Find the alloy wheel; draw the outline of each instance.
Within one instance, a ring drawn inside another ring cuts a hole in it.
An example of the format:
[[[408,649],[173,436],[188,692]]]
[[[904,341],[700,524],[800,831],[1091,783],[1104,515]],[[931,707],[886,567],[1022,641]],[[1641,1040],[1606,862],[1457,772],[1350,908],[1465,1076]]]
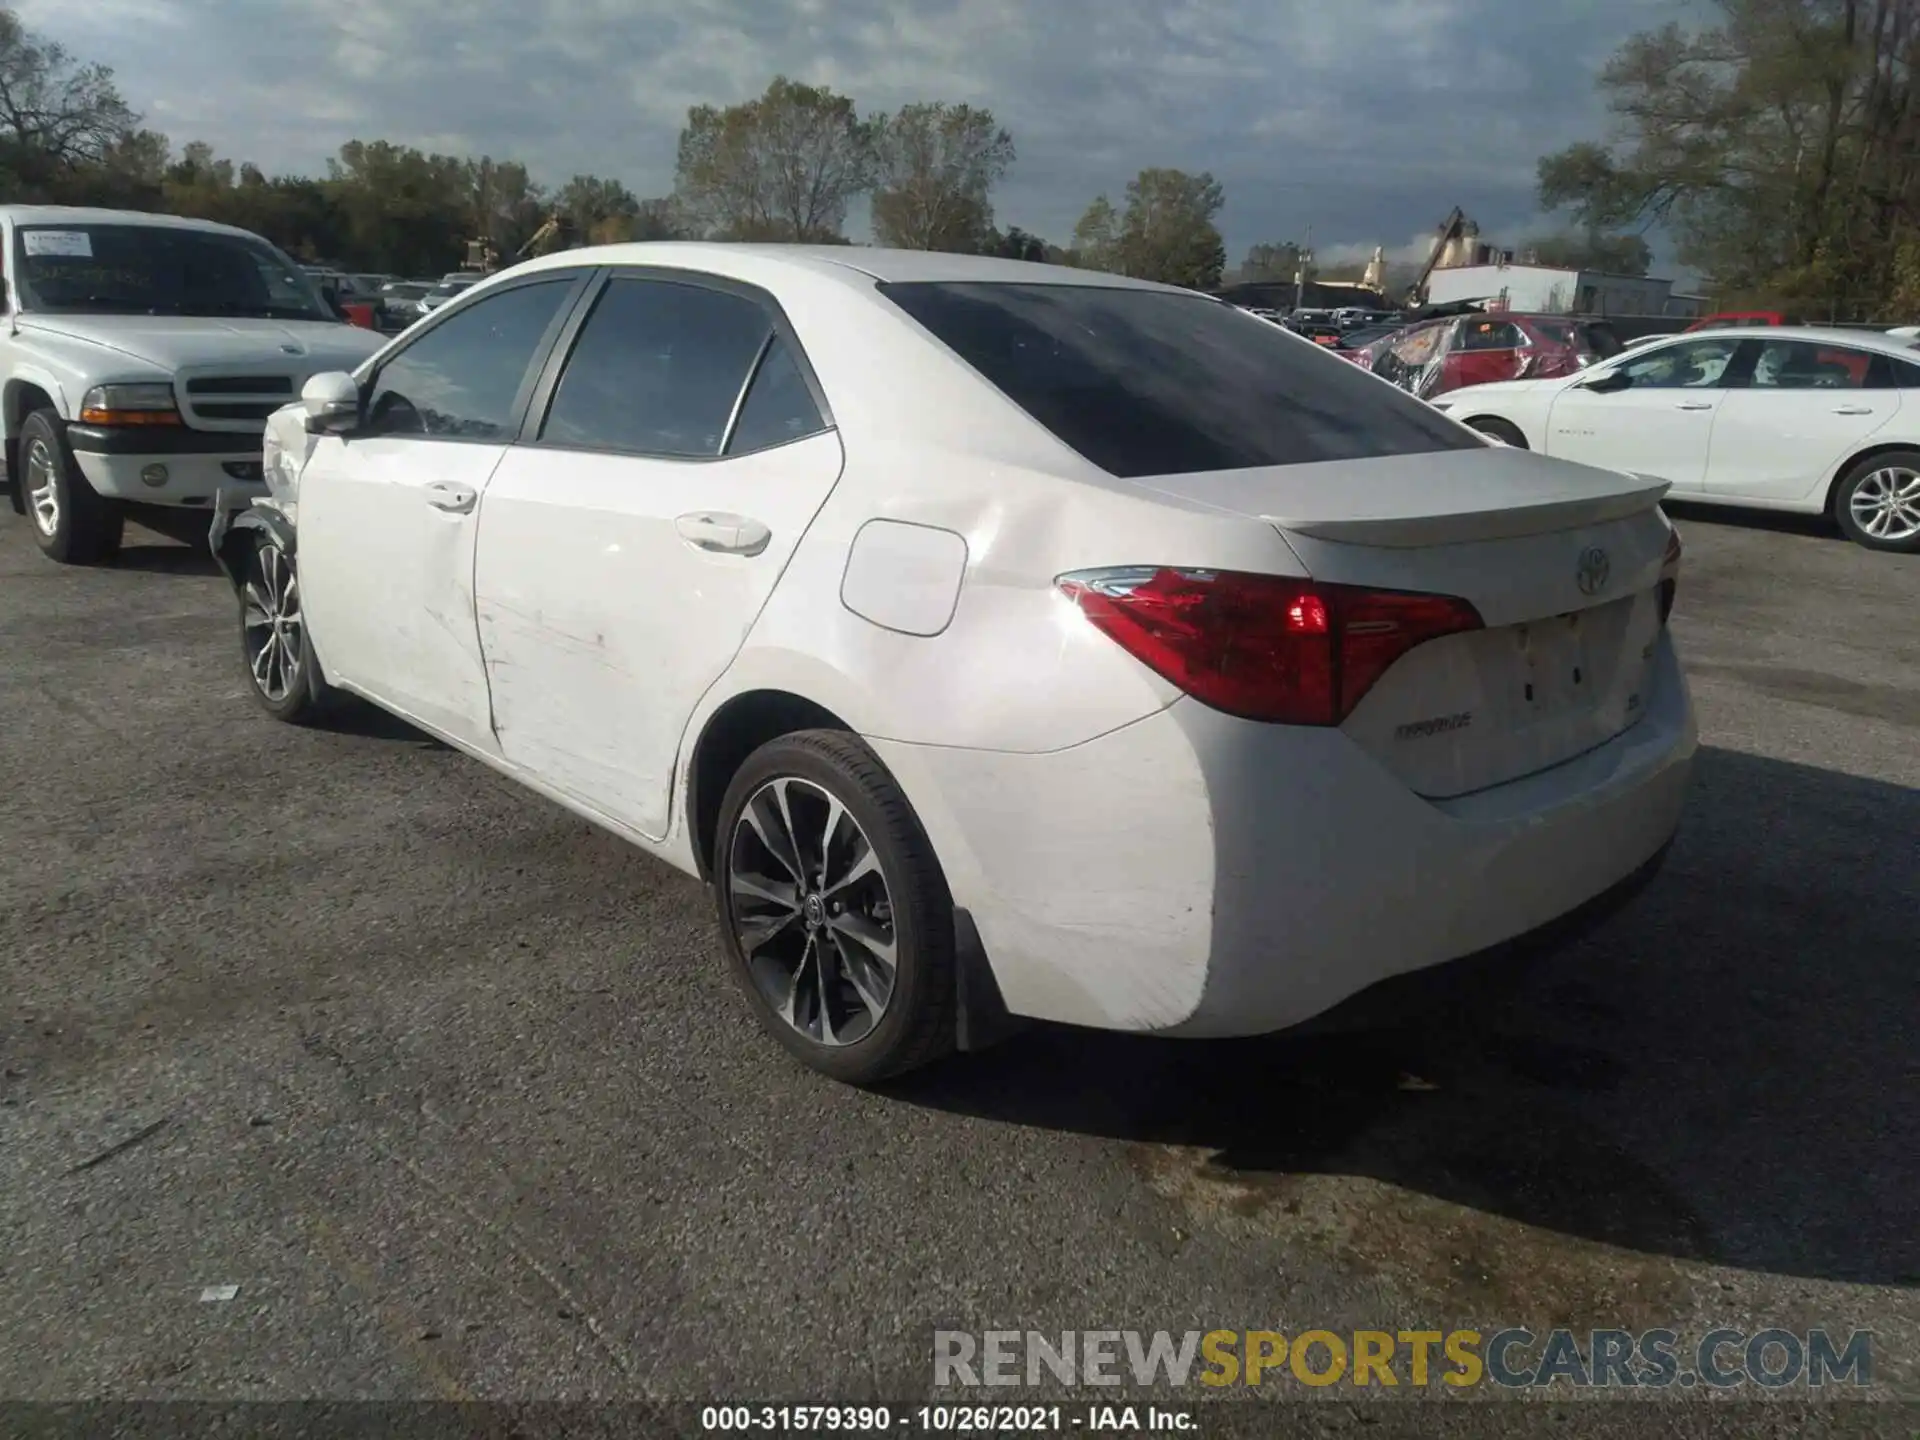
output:
[[[291,561],[277,545],[266,544],[257,548],[253,570],[243,589],[244,640],[246,658],[255,684],[269,703],[282,703],[299,683],[303,649],[303,623],[296,575]]]
[[[887,1012],[897,983],[898,957],[892,898],[877,853],[858,822],[841,802],[817,784],[791,775],[771,779],[753,792],[736,823],[728,851],[729,916],[754,985],[771,1010],[802,1035],[822,1046],[852,1045],[872,1034]]]
[[[1861,531],[1877,541],[1906,541],[1920,535],[1920,472],[1906,467],[1890,466],[1875,470],[1858,482],[1847,500],[1851,518]]]
[[[51,449],[45,440],[36,436],[28,442],[24,463],[25,485],[29,509],[38,528],[47,538],[55,535],[60,519],[60,500],[57,483],[57,472]]]

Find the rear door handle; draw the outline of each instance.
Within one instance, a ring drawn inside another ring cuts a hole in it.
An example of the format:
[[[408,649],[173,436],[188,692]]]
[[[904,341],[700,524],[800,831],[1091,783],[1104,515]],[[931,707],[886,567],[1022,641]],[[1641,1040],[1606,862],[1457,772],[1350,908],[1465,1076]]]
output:
[[[1707,401],[1683,401],[1676,404],[1677,409],[1687,411],[1706,411],[1714,408],[1713,402]]]
[[[471,512],[477,503],[478,492],[471,487],[450,482],[440,481],[428,484],[424,489],[427,503],[438,509],[452,513],[463,514]]]
[[[754,556],[765,550],[772,537],[771,530],[761,521],[741,515],[716,512],[693,512],[676,517],[675,526],[680,536],[695,547],[710,552]]]
[[[1847,416],[1860,416],[1871,415],[1875,413],[1873,407],[1858,405],[1845,405],[1834,408],[1833,414]]]

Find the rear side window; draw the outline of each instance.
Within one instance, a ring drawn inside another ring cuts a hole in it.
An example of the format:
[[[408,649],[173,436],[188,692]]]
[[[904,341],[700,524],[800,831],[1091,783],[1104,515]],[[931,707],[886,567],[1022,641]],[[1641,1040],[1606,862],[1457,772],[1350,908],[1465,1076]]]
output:
[[[1462,350],[1508,350],[1518,348],[1525,343],[1519,328],[1511,322],[1481,321],[1471,323],[1464,327],[1461,343]]]
[[[1196,295],[1108,287],[977,283],[910,283],[883,285],[882,292],[1068,446],[1113,475],[1129,478],[1479,448],[1480,442],[1413,397],[1392,390],[1354,365],[1224,304]]]
[[[792,350],[786,339],[776,333],[769,341],[726,443],[727,456],[741,455],[787,443],[816,433],[826,427]]]
[[[540,437],[545,441],[577,447],[675,457],[706,458],[719,455],[737,401],[773,326],[765,309],[741,295],[705,287],[648,279],[616,278],[607,285],[584,327],[563,372]]]

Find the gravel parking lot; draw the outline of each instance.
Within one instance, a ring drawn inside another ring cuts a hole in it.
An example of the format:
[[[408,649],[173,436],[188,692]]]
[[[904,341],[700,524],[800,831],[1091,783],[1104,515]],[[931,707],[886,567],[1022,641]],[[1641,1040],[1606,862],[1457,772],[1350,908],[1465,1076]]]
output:
[[[1041,1029],[873,1094],[841,1088],[798,1069],[758,1032],[719,961],[701,888],[453,752],[368,713],[330,732],[274,726],[244,693],[226,588],[201,553],[137,530],[116,569],[65,570],[35,552],[24,519],[0,510],[0,954],[7,956],[0,1091],[0,1394],[16,1397],[570,1397],[894,1399],[928,1393],[932,1329],[1617,1327],[1874,1329],[1879,1393],[1920,1399],[1920,941],[1920,561],[1865,553],[1808,524],[1680,513],[1688,551],[1676,617],[1706,746],[1688,818],[1666,872],[1634,906],[1489,998],[1357,1032],[1199,1045]],[[1676,1422],[1705,1434],[1715,1406],[1674,1400]]]

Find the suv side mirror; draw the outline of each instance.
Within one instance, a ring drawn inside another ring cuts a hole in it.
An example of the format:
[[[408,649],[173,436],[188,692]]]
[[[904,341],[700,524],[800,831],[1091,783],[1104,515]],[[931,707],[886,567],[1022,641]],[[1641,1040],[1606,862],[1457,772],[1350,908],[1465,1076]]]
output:
[[[327,372],[313,375],[302,388],[301,401],[306,413],[306,428],[310,433],[343,435],[357,428],[360,420],[361,396],[358,382],[346,372]]]
[[[1617,366],[1582,382],[1581,388],[1601,393],[1610,393],[1620,391],[1631,387],[1632,379],[1623,366]]]

